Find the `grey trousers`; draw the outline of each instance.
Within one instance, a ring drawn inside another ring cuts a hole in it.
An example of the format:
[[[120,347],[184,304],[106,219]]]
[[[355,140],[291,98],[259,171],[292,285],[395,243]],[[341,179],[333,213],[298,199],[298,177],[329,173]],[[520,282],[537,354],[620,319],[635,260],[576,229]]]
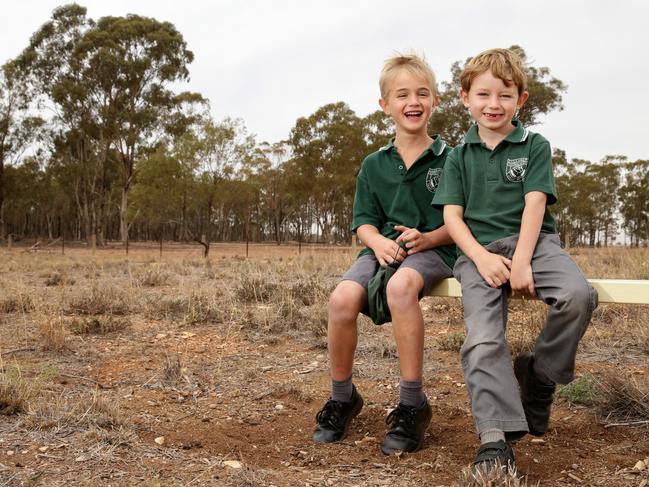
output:
[[[508,283],[497,289],[488,286],[472,261],[465,256],[460,256],[454,268],[454,275],[461,282],[467,338],[461,349],[461,360],[474,418],[478,433],[493,428],[504,431],[509,440],[523,436],[528,429],[519,393],[518,384],[513,371],[511,354],[505,336],[510,288]],[[597,303],[597,294],[570,257],[561,247],[558,235],[541,233],[531,263],[536,291],[539,298],[550,306],[546,323],[535,344],[535,368],[542,371],[556,383],[565,384],[574,379],[575,359],[578,343],[585,332]],[[518,239],[516,235],[493,242],[485,248],[491,252],[512,258]]]

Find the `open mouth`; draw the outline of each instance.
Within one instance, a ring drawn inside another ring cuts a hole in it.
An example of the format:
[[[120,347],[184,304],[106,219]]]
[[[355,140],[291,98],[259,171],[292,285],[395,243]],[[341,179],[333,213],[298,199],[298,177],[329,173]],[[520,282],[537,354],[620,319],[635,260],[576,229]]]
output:
[[[484,113],[485,118],[494,120],[500,118],[502,115],[503,114],[493,113]]]
[[[423,111],[408,111],[403,114],[409,119],[418,119],[423,115]]]

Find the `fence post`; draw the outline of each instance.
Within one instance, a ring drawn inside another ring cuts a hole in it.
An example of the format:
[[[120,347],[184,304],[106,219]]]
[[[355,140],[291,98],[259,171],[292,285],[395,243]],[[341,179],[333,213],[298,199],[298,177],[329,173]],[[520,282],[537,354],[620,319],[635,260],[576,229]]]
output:
[[[12,248],[13,241],[12,234],[10,234],[9,233],[7,242],[8,248],[8,250],[11,250]]]

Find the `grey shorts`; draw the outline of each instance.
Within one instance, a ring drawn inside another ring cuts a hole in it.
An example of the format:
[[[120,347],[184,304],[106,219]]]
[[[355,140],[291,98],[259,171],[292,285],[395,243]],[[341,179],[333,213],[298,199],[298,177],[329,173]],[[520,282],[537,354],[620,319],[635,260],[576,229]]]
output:
[[[452,276],[452,271],[438,254],[432,248],[424,251],[407,256],[401,264],[399,268],[411,268],[418,272],[423,278],[424,282],[424,286],[422,291],[419,296],[420,299],[429,293],[434,284],[441,280]],[[342,280],[350,280],[359,283],[367,291],[369,281],[379,269],[379,264],[374,254],[368,254],[359,257],[348,271],[343,275]]]

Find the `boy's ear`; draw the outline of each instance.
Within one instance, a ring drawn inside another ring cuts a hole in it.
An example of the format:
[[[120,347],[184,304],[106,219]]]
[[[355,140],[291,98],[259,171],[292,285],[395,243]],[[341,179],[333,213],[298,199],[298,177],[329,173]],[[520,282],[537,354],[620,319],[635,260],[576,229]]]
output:
[[[526,91],[525,91],[520,95],[519,96],[517,104],[517,107],[520,108],[523,106],[528,99],[529,97],[529,93]]]
[[[432,106],[433,110],[439,106],[441,100],[439,95],[435,95],[433,98],[433,102]]]
[[[390,115],[390,114],[387,107],[387,102],[385,99],[381,98],[379,100],[379,104],[381,108],[386,115]]]
[[[459,95],[461,100],[463,104],[466,108],[469,108],[468,95],[469,94],[462,89],[460,89]]]

